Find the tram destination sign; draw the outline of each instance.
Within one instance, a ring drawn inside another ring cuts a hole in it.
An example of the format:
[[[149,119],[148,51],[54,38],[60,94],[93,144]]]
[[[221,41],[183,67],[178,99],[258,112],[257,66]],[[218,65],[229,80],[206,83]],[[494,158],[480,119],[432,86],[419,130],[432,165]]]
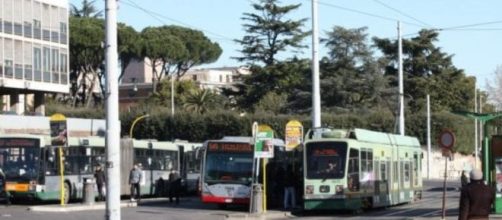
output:
[[[248,143],[243,143],[215,142],[209,142],[208,145],[208,151],[215,152],[253,152],[253,150],[252,146]]]

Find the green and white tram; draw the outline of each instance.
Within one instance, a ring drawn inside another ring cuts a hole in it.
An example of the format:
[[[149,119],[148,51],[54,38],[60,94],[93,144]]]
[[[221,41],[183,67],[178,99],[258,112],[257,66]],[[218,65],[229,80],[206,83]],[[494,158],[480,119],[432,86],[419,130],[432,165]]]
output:
[[[304,144],[304,210],[359,210],[367,208],[382,207],[411,202],[421,198],[422,192],[421,163],[422,153],[418,139],[414,137],[404,136],[361,129],[344,130],[319,129],[307,133]]]
[[[105,165],[106,161],[105,148],[105,138],[96,136],[86,137],[69,137],[68,146],[62,147],[63,159],[59,153],[59,147],[50,146],[50,137],[46,135],[11,135],[1,134],[0,139],[0,166],[5,176],[5,188],[13,199],[59,200],[61,194],[61,158],[63,163],[63,178],[64,202],[68,203],[71,199],[81,199],[83,195],[83,186],[86,179],[93,178],[95,168],[98,164]],[[184,159],[184,152],[202,145],[198,143],[192,143],[184,141],[162,142],[150,140],[121,139],[121,195],[129,195],[128,174],[133,165],[141,162],[144,177],[141,181],[141,195],[165,195],[169,174],[173,169],[183,174],[183,164],[189,162]]]

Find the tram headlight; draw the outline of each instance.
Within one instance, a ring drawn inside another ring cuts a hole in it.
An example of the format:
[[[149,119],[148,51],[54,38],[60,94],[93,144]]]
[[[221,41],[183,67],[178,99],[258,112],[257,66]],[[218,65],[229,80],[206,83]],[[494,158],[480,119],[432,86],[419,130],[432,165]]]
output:
[[[343,185],[336,185],[336,186],[335,190],[337,195],[339,195],[343,194]]]
[[[313,194],[314,188],[314,186],[312,185],[307,185],[305,191],[306,194]]]

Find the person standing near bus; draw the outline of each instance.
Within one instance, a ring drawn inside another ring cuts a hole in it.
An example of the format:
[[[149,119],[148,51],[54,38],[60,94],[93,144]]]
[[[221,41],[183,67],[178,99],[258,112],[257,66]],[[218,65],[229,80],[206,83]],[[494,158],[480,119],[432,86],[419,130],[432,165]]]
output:
[[[284,207],[285,210],[292,209],[296,207],[296,203],[295,182],[297,179],[295,174],[291,165],[288,165],[288,166],[285,173],[284,184],[284,199],[283,203]]]
[[[181,187],[181,178],[180,176],[175,169],[172,169],[169,175],[169,201],[172,202],[174,196],[176,204],[179,204],[179,200]]]
[[[462,188],[460,199],[459,212],[459,220],[478,219],[488,219],[491,211],[491,208],[495,198],[495,192],[493,188],[486,185],[483,181],[483,173],[478,169],[473,169],[470,173],[470,178],[471,180],[469,184]]]
[[[99,194],[98,201],[105,201],[106,195],[105,197],[104,189],[106,181],[106,179],[104,171],[102,170],[102,166],[99,164],[98,164],[95,171],[94,175],[96,182],[98,193]]]
[[[137,164],[133,166],[133,170],[132,168],[129,175],[129,180],[131,195],[130,194],[131,201],[135,201],[137,199],[139,203],[141,195],[140,194],[140,183],[142,176],[142,172]]]

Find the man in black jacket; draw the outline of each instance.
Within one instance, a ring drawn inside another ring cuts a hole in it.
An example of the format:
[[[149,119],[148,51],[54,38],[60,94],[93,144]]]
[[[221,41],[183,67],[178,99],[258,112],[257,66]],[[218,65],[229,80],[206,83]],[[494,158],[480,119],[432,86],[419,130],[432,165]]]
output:
[[[493,203],[495,198],[495,192],[493,188],[486,185],[483,181],[483,175],[481,171],[477,169],[473,169],[470,173],[470,183],[462,188],[459,209],[459,220],[478,219],[488,219],[491,209]]]
[[[106,179],[104,171],[102,170],[102,166],[99,164],[98,164],[95,171],[94,175],[96,182],[97,186],[97,190],[99,194],[98,201],[105,201],[104,184],[106,183]]]

